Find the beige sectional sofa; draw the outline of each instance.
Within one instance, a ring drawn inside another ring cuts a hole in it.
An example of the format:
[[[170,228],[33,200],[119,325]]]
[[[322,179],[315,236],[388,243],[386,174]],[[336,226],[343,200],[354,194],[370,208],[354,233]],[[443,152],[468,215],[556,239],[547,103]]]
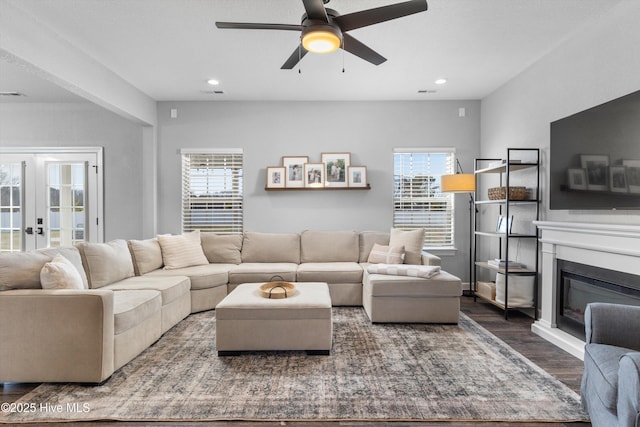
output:
[[[246,232],[242,235],[220,235],[194,232],[179,236],[165,236],[144,240],[115,240],[108,243],[82,243],[72,248],[61,248],[0,255],[0,382],[102,382],[153,343],[167,331],[191,313],[212,309],[240,283],[276,280],[304,282],[328,282],[332,305],[363,305],[363,279],[370,288],[380,282],[384,299],[385,284],[392,276],[366,273],[372,247],[404,248],[405,262],[427,265],[440,265],[440,258],[421,251],[422,236],[414,231],[393,230],[389,233],[342,231],[310,231],[299,233],[268,233]],[[45,266],[56,265],[57,253],[70,262],[79,275],[77,289],[42,289],[41,278]],[[443,293],[440,285],[432,296],[444,299],[432,304],[434,310],[442,310],[440,302],[447,300],[448,316],[430,317],[425,321],[457,322],[461,285],[459,279],[449,275],[445,281],[449,290]],[[373,322],[378,315],[369,308],[381,309],[382,299],[365,301],[364,306]],[[430,279],[404,277],[405,287],[417,282],[424,291]],[[403,311],[404,296],[395,295],[391,311]],[[408,307],[420,311],[408,298]],[[382,310],[380,319],[385,319],[389,310]],[[422,292],[420,297],[429,299],[429,292]],[[365,297],[374,298],[370,289]],[[391,321],[403,321],[396,315]]]

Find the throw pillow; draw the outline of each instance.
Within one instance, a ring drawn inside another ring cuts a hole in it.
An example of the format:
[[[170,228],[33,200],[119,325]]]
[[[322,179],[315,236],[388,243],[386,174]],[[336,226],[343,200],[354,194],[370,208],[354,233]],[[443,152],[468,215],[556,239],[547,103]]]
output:
[[[45,263],[40,272],[40,281],[43,289],[84,289],[83,281],[76,267],[66,258],[62,254],[58,254],[49,262]]]
[[[200,265],[208,265],[209,262],[203,251],[200,238],[200,232],[198,230],[180,235],[158,235],[157,237],[161,248],[163,261],[165,270],[176,269]]]
[[[396,247],[386,246],[375,243],[369,255],[367,262],[371,263],[398,264],[403,264],[405,253],[404,246]]]
[[[404,246],[405,253],[404,264],[422,265],[422,250],[424,242],[425,230],[423,229],[406,230],[391,228],[389,246]]]

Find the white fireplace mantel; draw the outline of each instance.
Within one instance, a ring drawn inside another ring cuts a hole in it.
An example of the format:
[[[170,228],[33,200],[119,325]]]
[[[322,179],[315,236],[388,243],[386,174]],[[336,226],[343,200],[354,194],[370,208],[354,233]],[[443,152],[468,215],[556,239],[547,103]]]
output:
[[[557,271],[556,260],[560,259],[631,274],[640,275],[640,226],[603,224],[537,221],[533,222],[541,232],[541,243],[542,261],[541,268],[540,317],[532,326],[532,331],[580,359],[584,358],[584,342],[557,328],[556,321],[557,286],[556,277]]]

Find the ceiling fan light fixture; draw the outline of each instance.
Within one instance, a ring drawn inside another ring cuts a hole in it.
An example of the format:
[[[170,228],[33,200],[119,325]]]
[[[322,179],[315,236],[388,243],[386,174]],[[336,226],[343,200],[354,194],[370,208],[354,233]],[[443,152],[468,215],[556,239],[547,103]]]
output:
[[[316,53],[329,53],[335,51],[340,47],[342,42],[341,37],[336,33],[338,32],[322,29],[324,30],[312,30],[302,35],[302,46],[308,51]]]

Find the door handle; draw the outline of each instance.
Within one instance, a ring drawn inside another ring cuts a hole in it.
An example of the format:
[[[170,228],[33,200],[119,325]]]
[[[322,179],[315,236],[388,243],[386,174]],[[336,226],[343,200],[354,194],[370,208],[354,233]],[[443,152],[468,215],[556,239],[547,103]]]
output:
[[[44,235],[43,227],[37,227],[36,231],[37,229],[36,233],[40,235]]]
[[[28,227],[24,230],[26,234],[31,235],[33,234],[33,227]]]

